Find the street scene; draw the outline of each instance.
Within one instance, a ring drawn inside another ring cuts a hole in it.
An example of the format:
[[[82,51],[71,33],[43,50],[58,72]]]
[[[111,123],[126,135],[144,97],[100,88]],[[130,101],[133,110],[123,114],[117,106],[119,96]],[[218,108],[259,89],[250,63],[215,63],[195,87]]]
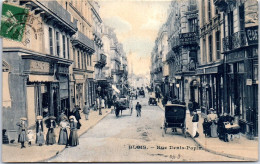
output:
[[[2,162],[9,162],[207,162],[217,162],[258,161],[258,20],[258,0],[193,0],[141,1],[63,0],[5,0],[2,4],[1,27],[0,32],[2,47]]]

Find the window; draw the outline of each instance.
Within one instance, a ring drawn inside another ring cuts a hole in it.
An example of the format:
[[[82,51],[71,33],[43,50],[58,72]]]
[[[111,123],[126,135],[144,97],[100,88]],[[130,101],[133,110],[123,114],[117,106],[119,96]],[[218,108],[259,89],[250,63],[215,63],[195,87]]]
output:
[[[197,31],[196,28],[197,30],[196,24],[197,26],[197,20],[195,19],[190,19],[188,20],[189,22],[189,32],[196,32]]]
[[[204,11],[205,7],[205,0],[202,0],[201,7],[203,10],[201,11],[202,13],[202,24],[205,24],[205,9]]]
[[[254,74],[253,78],[254,80],[258,80],[258,65],[254,64],[253,69],[254,69],[253,72],[254,70]]]
[[[221,48],[220,35],[220,31],[217,31],[216,34],[216,58],[219,59],[220,59],[220,52],[221,54],[220,50],[221,52],[220,48],[221,50],[220,46]]]
[[[207,58],[206,45],[206,39],[203,39],[203,63],[205,64],[207,62]]]
[[[209,46],[209,62],[211,62],[213,60],[212,55],[212,38],[211,34],[208,38]]]
[[[232,35],[234,33],[234,29],[233,16],[233,11],[230,11],[230,13],[228,13],[228,25],[229,31],[228,29],[229,35]]]
[[[91,60],[92,56],[90,54],[90,60],[89,58],[90,62],[90,66],[92,66],[92,58]]]
[[[87,66],[89,66],[89,55],[87,55]]]
[[[67,56],[69,60],[70,58],[70,49],[69,38],[67,38]]]
[[[81,53],[81,68],[84,69],[84,63],[85,65],[84,56],[85,55],[82,51]]]
[[[240,7],[239,5],[239,11],[240,25],[240,30],[244,30],[245,28],[245,12],[244,5],[243,3]]]
[[[76,68],[76,58],[75,49],[73,47],[73,58],[74,64],[74,68]]]
[[[63,57],[66,58],[66,47],[65,36],[63,34],[62,38],[63,42]]]
[[[239,62],[238,64],[238,68],[237,72],[240,73],[244,73],[244,62]]]
[[[86,59],[86,55],[88,54],[84,53],[84,69],[86,69],[86,61],[87,63]]]
[[[59,32],[56,32],[56,44],[57,52],[57,56],[60,56],[60,45],[59,36]]]
[[[52,28],[49,28],[49,42],[50,50],[50,54],[53,55],[53,39]]]
[[[211,17],[211,0],[208,0],[208,21],[210,21]]]
[[[81,52],[77,51],[78,57],[77,63],[78,61],[77,65],[80,70],[80,53]]]

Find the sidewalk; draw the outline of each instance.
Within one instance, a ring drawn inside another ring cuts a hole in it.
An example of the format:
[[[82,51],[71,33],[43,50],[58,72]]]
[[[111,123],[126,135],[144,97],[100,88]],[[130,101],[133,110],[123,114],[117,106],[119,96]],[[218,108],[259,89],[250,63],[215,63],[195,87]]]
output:
[[[57,154],[61,152],[65,149],[65,145],[59,145],[57,144],[48,146],[46,145],[41,146],[35,145],[35,142],[32,142],[32,146],[30,147],[29,147],[26,142],[26,147],[27,148],[23,149],[20,148],[20,144],[16,142],[15,144],[2,145],[2,162],[43,162],[53,157]],[[85,120],[85,117],[83,113],[80,113],[82,118],[80,121],[82,125],[80,129],[78,131],[78,135],[80,136],[86,132],[94,126],[106,116],[110,113],[111,109],[102,109],[102,114],[104,115],[99,115],[98,111],[90,111],[89,120]],[[60,128],[55,128],[56,140],[58,143],[58,140]],[[46,139],[46,135],[45,133],[45,137]]]
[[[249,161],[257,161],[258,159],[258,141],[254,140],[249,140],[245,137],[241,135],[240,134],[240,138],[236,138],[232,141],[226,142],[219,140],[219,138],[206,138],[204,134],[203,133],[203,129],[202,125],[204,118],[199,114],[200,117],[198,131],[200,135],[200,136],[196,138],[191,137],[195,142],[205,150],[210,152],[216,154],[232,158]],[[188,110],[187,109],[186,116],[186,123],[187,131],[190,135],[192,132],[192,119]],[[158,105],[163,111],[164,109],[160,99],[160,103],[158,103]]]

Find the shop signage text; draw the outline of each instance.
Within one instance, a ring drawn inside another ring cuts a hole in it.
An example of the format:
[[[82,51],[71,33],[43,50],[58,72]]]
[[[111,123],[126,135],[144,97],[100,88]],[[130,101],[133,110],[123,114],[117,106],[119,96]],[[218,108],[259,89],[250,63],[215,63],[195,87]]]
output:
[[[252,26],[254,27],[250,27],[246,28],[246,34],[249,46],[250,45],[259,43],[258,42],[258,26]]]
[[[190,32],[188,33],[183,33],[179,34],[180,44],[185,45],[185,44],[189,44],[196,43],[197,37],[197,33],[195,32]]]
[[[32,60],[30,62],[30,71],[35,72],[40,72],[49,73],[50,71],[50,64],[47,62]]]
[[[227,60],[228,62],[232,61],[243,60],[245,56],[245,55],[244,51],[240,51],[238,52],[234,52],[227,55]]]

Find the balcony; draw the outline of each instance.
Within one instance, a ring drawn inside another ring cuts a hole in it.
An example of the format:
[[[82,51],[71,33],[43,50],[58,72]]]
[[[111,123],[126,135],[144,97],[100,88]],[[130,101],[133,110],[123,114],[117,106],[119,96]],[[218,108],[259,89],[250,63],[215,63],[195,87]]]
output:
[[[77,32],[74,36],[73,34],[72,41],[73,46],[75,46],[85,50],[91,54],[94,53],[94,42],[91,40],[85,35],[79,31],[77,31]]]
[[[228,6],[228,5],[233,4],[237,3],[236,2],[236,0],[214,0],[214,5],[222,12],[226,10]]]
[[[244,31],[239,31],[235,33],[230,36],[226,36],[228,37],[223,38],[223,52],[226,52],[234,50],[245,46],[247,41],[246,40],[246,35]]]
[[[106,55],[102,54],[100,54],[99,56],[98,54],[98,59],[95,65],[95,67],[103,69],[102,68],[106,65],[107,59]]]
[[[43,15],[43,20],[47,22],[51,20],[52,21],[57,25],[71,33],[72,34],[74,34],[77,30],[77,21],[75,18],[72,23],[71,18],[71,14],[66,10],[55,0],[48,1],[36,0],[22,0],[21,2],[20,0],[20,5],[25,5],[25,6],[30,8],[32,12],[33,10],[35,14],[36,15],[41,14],[42,17]]]

